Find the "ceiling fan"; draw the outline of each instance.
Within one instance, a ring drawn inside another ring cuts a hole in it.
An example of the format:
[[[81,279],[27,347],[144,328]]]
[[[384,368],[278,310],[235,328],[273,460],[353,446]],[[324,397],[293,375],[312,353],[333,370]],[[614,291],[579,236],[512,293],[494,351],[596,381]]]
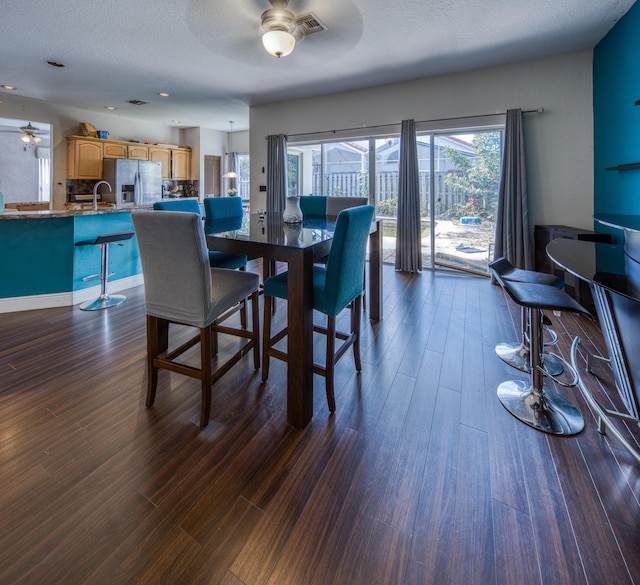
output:
[[[13,128],[6,130],[0,130],[0,132],[6,132],[21,133],[20,141],[24,143],[25,151],[28,145],[29,146],[40,143],[42,140],[41,136],[45,136],[48,134],[40,131],[40,129],[34,126],[30,122],[26,125],[18,128]]]
[[[328,29],[312,12],[299,16],[294,15],[287,7],[289,0],[268,0],[272,7],[263,12],[261,19],[261,25],[264,32],[262,36],[263,46],[267,52],[279,58],[290,54],[293,50],[297,41],[301,41],[307,35]]]

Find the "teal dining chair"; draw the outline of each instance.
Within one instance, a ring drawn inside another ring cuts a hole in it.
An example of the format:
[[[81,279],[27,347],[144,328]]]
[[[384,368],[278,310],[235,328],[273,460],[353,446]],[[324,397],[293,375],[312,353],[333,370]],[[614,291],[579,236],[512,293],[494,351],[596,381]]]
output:
[[[209,262],[211,267],[245,270],[247,261],[247,255],[235,254],[221,251],[209,250]],[[202,214],[199,202],[195,199],[181,198],[159,201],[153,204],[153,210],[167,211],[186,212],[196,213],[201,216]]]
[[[327,201],[328,197],[316,195],[308,195],[304,196],[301,196],[299,203],[303,215],[303,219],[324,218],[327,214]]]
[[[313,372],[325,377],[328,407],[331,412],[335,412],[334,375],[334,366],[352,345],[357,372],[361,371],[360,344],[361,301],[363,290],[362,276],[366,257],[366,246],[374,211],[373,206],[367,205],[343,210],[338,214],[330,252],[325,266],[313,265],[313,309],[327,316],[327,326],[315,325],[313,330],[326,335],[326,358],[324,367],[314,363]],[[262,380],[268,379],[270,357],[287,361],[288,354],[275,347],[287,334],[287,326],[272,337],[271,332],[272,311],[270,306],[274,298],[288,299],[288,272],[282,272],[264,281],[264,312]],[[349,333],[336,330],[336,317],[348,306],[351,311],[351,325]],[[336,338],[342,341],[336,351]]]
[[[237,196],[231,196],[229,197],[208,197],[204,198],[203,202],[206,220],[217,220],[238,218],[242,218],[244,214],[241,197]]]

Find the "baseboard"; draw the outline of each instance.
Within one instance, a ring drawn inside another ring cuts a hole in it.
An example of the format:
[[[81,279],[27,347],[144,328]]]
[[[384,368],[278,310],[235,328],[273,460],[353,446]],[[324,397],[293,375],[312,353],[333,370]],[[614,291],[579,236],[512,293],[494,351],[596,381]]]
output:
[[[30,310],[70,306],[98,298],[101,293],[101,287],[100,285],[83,289],[78,291],[18,297],[0,299],[0,313],[6,313]],[[142,273],[125,278],[109,281],[108,292],[115,293],[142,285],[143,281]]]

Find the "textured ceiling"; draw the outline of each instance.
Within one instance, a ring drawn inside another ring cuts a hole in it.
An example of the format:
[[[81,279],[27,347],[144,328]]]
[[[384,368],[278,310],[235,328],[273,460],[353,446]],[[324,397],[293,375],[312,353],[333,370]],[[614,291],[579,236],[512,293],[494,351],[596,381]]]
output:
[[[230,119],[235,121],[234,131],[248,128],[248,106],[284,99],[348,90],[593,48],[635,1],[630,0],[291,0],[288,8],[298,15],[312,11],[329,29],[305,38],[288,57],[277,59],[264,52],[260,39],[260,15],[270,4],[265,0],[3,0],[0,21],[0,84],[10,84],[19,88],[13,93],[102,113],[107,104],[119,108],[113,115],[170,123],[179,118],[181,127],[199,126],[228,131]],[[63,70],[45,64],[48,59],[65,63]],[[136,106],[125,103],[131,99],[147,101],[148,105]],[[171,93],[169,98],[158,97],[159,90]]]

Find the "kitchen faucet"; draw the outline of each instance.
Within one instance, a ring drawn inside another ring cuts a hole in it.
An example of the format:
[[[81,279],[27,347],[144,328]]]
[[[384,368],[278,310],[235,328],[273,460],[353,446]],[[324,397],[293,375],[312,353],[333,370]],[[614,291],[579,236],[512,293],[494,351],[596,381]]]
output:
[[[93,188],[93,210],[97,212],[97,190],[100,185],[103,184],[107,185],[109,192],[113,191],[112,190],[111,186],[107,181],[102,180],[100,181],[96,182]]]

